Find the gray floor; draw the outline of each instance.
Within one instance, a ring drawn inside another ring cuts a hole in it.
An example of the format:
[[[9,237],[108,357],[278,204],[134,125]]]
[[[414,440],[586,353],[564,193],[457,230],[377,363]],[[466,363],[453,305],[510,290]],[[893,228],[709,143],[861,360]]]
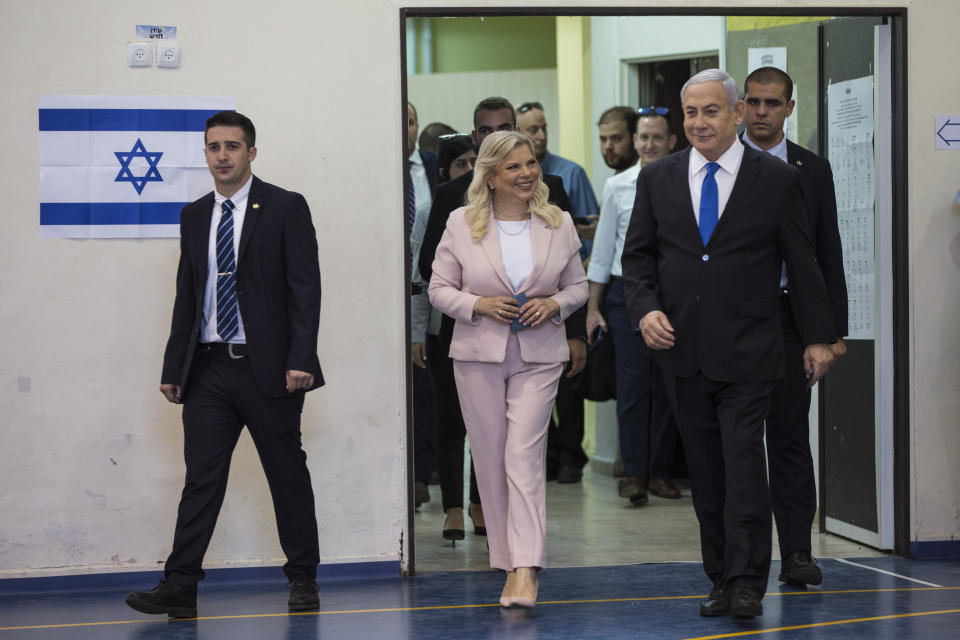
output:
[[[684,497],[678,500],[669,500],[651,496],[649,504],[641,507],[630,506],[627,500],[617,497],[615,478],[591,470],[588,464],[581,484],[547,483],[548,564],[553,567],[597,566],[660,562],[700,562],[698,527],[688,490],[684,489]],[[466,520],[467,538],[453,546],[440,535],[444,519],[440,499],[439,486],[430,485],[432,500],[421,506],[414,517],[416,572],[489,569],[485,538],[473,534],[470,519]],[[880,556],[885,554],[843,538],[815,530],[812,542],[814,555],[819,558]],[[779,557],[774,535],[774,560]]]

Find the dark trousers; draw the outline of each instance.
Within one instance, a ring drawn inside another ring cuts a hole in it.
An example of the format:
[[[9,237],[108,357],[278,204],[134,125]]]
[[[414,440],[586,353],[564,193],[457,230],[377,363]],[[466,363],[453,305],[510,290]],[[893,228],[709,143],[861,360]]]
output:
[[[753,383],[727,383],[711,380],[699,373],[689,379],[665,375],[668,396],[675,412],[687,459],[690,476],[693,502],[700,526],[701,546],[704,570],[716,589],[722,589],[731,595],[736,589],[749,588],[761,598],[765,593],[771,557],[771,517],[763,437],[763,426],[775,382]]]
[[[771,500],[777,528],[781,559],[798,550],[811,551],[811,528],[816,513],[817,501],[815,475],[809,441],[809,425],[808,418],[811,396],[803,366],[803,346],[797,329],[788,294],[780,297],[785,353],[786,378],[777,385],[772,395],[770,409],[766,422],[766,437],[769,466]]]
[[[432,378],[437,410],[436,448],[437,468],[440,479],[443,510],[463,507],[464,446],[466,433],[453,371],[453,362],[449,355],[454,321],[444,314],[442,322],[440,336],[427,336],[427,356],[430,363],[429,370]],[[470,472],[470,502],[481,504],[471,455]]]
[[[242,429],[246,424],[255,445],[271,491],[281,546],[287,558],[284,571],[288,578],[304,574],[314,580],[319,559],[318,537],[313,490],[301,442],[300,421],[304,397],[303,391],[280,398],[266,396],[258,389],[248,358],[232,359],[223,351],[201,351],[195,357],[186,392],[183,413],[186,477],[179,508],[172,549],[165,566],[165,578],[173,584],[192,585],[203,578],[202,561],[210,541],[225,494],[232,454]]]
[[[677,445],[677,428],[672,416],[660,368],[644,351],[642,337],[636,334],[630,322],[622,279],[613,278],[605,300],[606,319],[614,345],[617,395],[616,403],[619,429],[621,457],[625,476],[636,477],[644,481],[650,478],[670,478]]]
[[[588,459],[582,447],[584,432],[584,400],[572,388],[571,379],[566,377],[566,370],[560,377],[555,404],[557,416],[556,420],[551,416],[548,433],[547,456],[548,475],[561,467],[573,467],[582,470]]]
[[[428,355],[427,368],[422,368],[412,364],[414,448],[414,476],[417,481],[428,485],[436,465],[436,457],[435,453],[437,420],[433,384],[428,370],[431,363]]]

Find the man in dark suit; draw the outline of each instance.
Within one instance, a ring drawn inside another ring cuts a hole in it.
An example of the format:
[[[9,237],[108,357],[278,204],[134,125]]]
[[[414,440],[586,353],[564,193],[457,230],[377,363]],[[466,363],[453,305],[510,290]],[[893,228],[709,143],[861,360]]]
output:
[[[252,175],[250,164],[256,156],[254,124],[246,117],[235,112],[219,112],[206,121],[205,156],[215,184],[215,191],[184,207],[180,222],[181,248],[171,330],[164,356],[160,390],[169,402],[183,405],[185,477],[171,552],[167,559],[162,582],[151,591],[130,593],[125,602],[140,612],[195,618],[197,583],[205,576],[201,565],[225,494],[231,455],[244,424],[258,451],[273,498],[281,546],[288,559],[283,568],[290,585],[290,610],[318,609],[319,603],[315,578],[319,559],[317,524],[310,476],[301,444],[300,419],[305,392],[325,384],[316,352],[321,293],[316,234],[303,196],[263,182]]]
[[[695,509],[699,520],[704,569],[713,584],[709,598],[700,605],[701,615],[760,616],[771,556],[771,518],[763,442],[763,427],[771,394],[784,372],[783,337],[779,314],[779,276],[784,261],[791,275],[792,306],[805,347],[803,361],[810,385],[820,379],[834,358],[829,344],[836,341],[828,297],[807,233],[798,170],[741,144],[736,131],[745,111],[733,77],[713,68],[693,76],[681,90],[685,131],[693,147],[646,166],[639,174],[634,210],[626,237],[622,266],[631,320],[663,369],[667,390],[685,446]]]
[[[456,478],[463,478],[462,458],[463,441],[465,430],[453,376],[452,361],[448,356],[455,322],[453,318],[443,315],[439,339],[435,344],[436,350],[427,354],[435,367],[434,380],[438,406],[438,437],[437,457],[442,486],[460,486]],[[450,213],[465,204],[464,199],[474,174],[472,170],[457,178],[437,187],[418,260],[420,273],[426,283],[432,276],[432,265]],[[562,377],[557,396],[558,408],[568,415],[579,416],[579,443],[583,437],[583,402],[569,387],[570,379],[582,370],[586,360],[585,308],[581,308],[567,319],[565,323],[571,359],[567,375]],[[481,101],[474,110],[472,138],[477,148],[487,136],[496,131],[517,131],[515,110],[509,101],[500,97],[490,97]],[[549,201],[569,213],[571,204],[559,177],[545,174],[541,176],[549,189]],[[456,504],[462,501],[451,496],[444,496],[444,510],[449,514],[443,530],[462,530],[462,515],[447,508],[449,502]],[[577,427],[576,421],[567,420],[575,431]]]
[[[411,283],[411,345],[414,427],[414,498],[415,508],[430,500],[429,483],[436,464],[436,431],[437,425],[434,390],[429,374],[426,355],[425,338],[431,312],[425,286],[417,268],[416,262],[428,218],[437,181],[437,154],[416,149],[419,128],[417,111],[414,104],[407,102],[407,129],[406,148],[409,189],[405,214],[407,220],[412,264]]]
[[[777,528],[782,565],[779,580],[799,585],[822,583],[822,574],[811,554],[811,529],[817,506],[816,484],[809,439],[810,388],[804,375],[802,363],[803,343],[793,320],[789,276],[785,269],[780,284],[785,293],[780,298],[781,318],[784,332],[786,376],[775,389],[766,423],[766,439],[769,463],[771,500]],[[808,224],[816,255],[830,298],[836,337],[847,335],[847,294],[832,172],[828,161],[786,139],[783,132],[785,119],[793,112],[792,81],[786,73],[773,67],[762,67],[752,72],[745,81],[745,113],[746,131],[743,137],[744,144],[772,155],[799,169]],[[845,347],[841,338],[832,347],[836,358],[844,354]]]

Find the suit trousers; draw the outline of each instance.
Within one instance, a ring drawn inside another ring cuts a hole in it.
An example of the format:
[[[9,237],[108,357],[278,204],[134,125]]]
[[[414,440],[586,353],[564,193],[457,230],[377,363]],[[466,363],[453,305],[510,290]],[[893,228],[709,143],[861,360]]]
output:
[[[630,322],[622,278],[613,278],[605,300],[606,318],[614,344],[616,380],[616,405],[624,476],[640,478],[644,483],[649,478],[671,478],[676,449],[678,432],[671,411],[659,365],[644,351],[643,338],[635,332]]]
[[[780,381],[773,393],[766,423],[766,437],[769,465],[771,499],[778,535],[781,559],[798,550],[811,551],[811,530],[817,507],[816,481],[809,439],[809,413],[811,394],[803,367],[803,346],[794,317],[788,294],[780,297],[781,317],[784,333],[786,378]]]
[[[319,557],[317,525],[313,490],[301,441],[300,423],[304,391],[278,398],[264,395],[258,387],[248,358],[233,359],[223,351],[199,351],[194,358],[183,413],[186,477],[179,508],[172,549],[165,566],[165,578],[173,584],[192,585],[203,578],[202,561],[213,533],[226,490],[232,454],[242,429],[246,425],[257,450],[272,495],[280,542],[287,559],[283,569],[288,578],[301,575],[315,579]]]
[[[436,445],[437,415],[432,380],[429,370],[431,363],[428,356],[427,368],[422,368],[411,364],[412,371],[414,431],[413,435],[414,451],[414,474],[415,480],[429,485],[436,463],[435,449]]]
[[[585,429],[584,400],[573,388],[571,380],[564,373],[559,380],[556,402],[556,420],[551,417],[548,435],[548,468],[556,472],[562,467],[572,467],[581,470],[586,464],[588,458],[582,447]]]
[[[477,468],[477,476],[486,524],[491,566],[507,571],[520,567],[546,567],[546,482],[545,457],[548,424],[563,367],[561,363],[535,364],[522,361],[518,337],[511,331],[503,363],[454,361],[454,370],[465,422]]]
[[[771,512],[763,438],[763,429],[771,394],[776,382],[748,383],[729,383],[711,380],[699,372],[689,379],[665,375],[667,392],[674,410],[686,453],[691,483],[693,505],[700,525],[701,547],[704,570],[716,589],[722,589],[729,595],[740,588],[749,588],[761,599],[765,593],[771,557]]]
[[[428,369],[432,379],[437,411],[436,442],[436,462],[441,488],[443,510],[463,507],[464,447],[466,432],[455,381],[452,360],[448,355],[452,337],[453,320],[444,315],[440,336],[428,335],[426,345],[429,364]],[[471,456],[469,498],[470,502],[478,505],[481,501]]]

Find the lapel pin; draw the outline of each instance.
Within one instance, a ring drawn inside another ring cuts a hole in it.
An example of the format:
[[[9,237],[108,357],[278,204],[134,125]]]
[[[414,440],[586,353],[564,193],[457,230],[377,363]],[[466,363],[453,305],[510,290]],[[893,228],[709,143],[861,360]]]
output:
[[[796,163],[798,166],[802,166],[802,160],[797,160]]]
[[[260,204],[258,203],[253,203],[252,206],[253,209],[258,209],[260,208]]]

